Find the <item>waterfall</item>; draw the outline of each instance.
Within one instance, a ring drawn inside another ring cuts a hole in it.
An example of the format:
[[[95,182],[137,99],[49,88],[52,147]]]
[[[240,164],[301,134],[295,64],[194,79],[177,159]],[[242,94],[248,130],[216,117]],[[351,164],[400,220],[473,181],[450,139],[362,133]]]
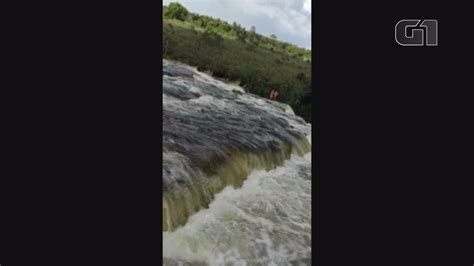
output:
[[[234,188],[239,188],[253,171],[262,170],[269,171],[282,165],[293,156],[303,156],[311,151],[309,138],[312,127],[301,118],[296,116],[288,105],[272,101],[246,92],[239,86],[222,82],[191,67],[173,61],[163,60],[163,211],[163,231],[171,231],[186,224],[190,216],[203,209],[208,208],[217,193],[230,186]]]

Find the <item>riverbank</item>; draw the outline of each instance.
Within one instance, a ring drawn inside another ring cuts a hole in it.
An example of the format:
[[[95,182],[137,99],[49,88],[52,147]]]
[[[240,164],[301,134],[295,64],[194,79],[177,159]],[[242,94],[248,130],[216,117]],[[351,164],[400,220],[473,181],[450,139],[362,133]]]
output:
[[[241,40],[233,38],[228,34],[224,34],[210,26],[201,27],[189,21],[164,18],[163,25],[163,54],[165,59],[176,60],[197,67],[200,71],[211,72],[213,76],[237,83],[251,93],[267,98],[273,88],[279,92],[278,102],[289,104],[297,115],[303,117],[307,122],[311,122],[311,64],[302,48],[300,53],[297,47],[291,53],[284,49],[289,45],[257,34],[253,40]]]

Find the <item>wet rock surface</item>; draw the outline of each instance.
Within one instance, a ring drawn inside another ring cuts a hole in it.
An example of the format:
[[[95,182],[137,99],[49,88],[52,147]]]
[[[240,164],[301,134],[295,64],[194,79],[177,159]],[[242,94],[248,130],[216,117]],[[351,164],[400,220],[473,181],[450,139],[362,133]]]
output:
[[[289,107],[245,92],[240,87],[224,83],[185,65],[170,61],[163,60],[163,190],[169,195],[164,200],[164,217],[164,223],[169,225],[163,230],[169,230],[199,208],[200,205],[206,205],[212,198],[213,193],[225,186],[227,182],[239,183],[243,176],[254,167],[270,168],[282,163],[292,153],[304,154],[310,150],[305,136],[310,134],[311,127],[302,119],[284,110]],[[217,174],[221,180],[210,190],[206,181]],[[236,155],[242,162],[235,164]],[[183,211],[176,211],[180,207]]]

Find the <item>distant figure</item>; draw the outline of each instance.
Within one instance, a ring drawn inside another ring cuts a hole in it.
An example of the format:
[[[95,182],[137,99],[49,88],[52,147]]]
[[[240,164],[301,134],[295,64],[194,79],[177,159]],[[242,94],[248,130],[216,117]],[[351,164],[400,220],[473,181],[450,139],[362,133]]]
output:
[[[279,95],[279,93],[275,90],[271,90],[270,97],[268,97],[272,100],[276,101],[276,100]]]

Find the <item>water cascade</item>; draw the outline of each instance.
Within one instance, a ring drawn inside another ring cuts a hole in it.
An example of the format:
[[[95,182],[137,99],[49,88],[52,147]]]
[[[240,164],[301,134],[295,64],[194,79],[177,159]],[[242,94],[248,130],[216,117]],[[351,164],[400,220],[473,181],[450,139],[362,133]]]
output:
[[[173,231],[177,228],[186,224],[190,216],[203,209],[207,209],[217,193],[228,187],[239,188],[253,171],[263,170],[268,171],[281,166],[293,156],[303,156],[311,151],[309,139],[311,128],[302,118],[295,116],[289,106],[245,92],[241,87],[218,80],[191,67],[173,61],[163,60],[163,219],[163,231]]]

